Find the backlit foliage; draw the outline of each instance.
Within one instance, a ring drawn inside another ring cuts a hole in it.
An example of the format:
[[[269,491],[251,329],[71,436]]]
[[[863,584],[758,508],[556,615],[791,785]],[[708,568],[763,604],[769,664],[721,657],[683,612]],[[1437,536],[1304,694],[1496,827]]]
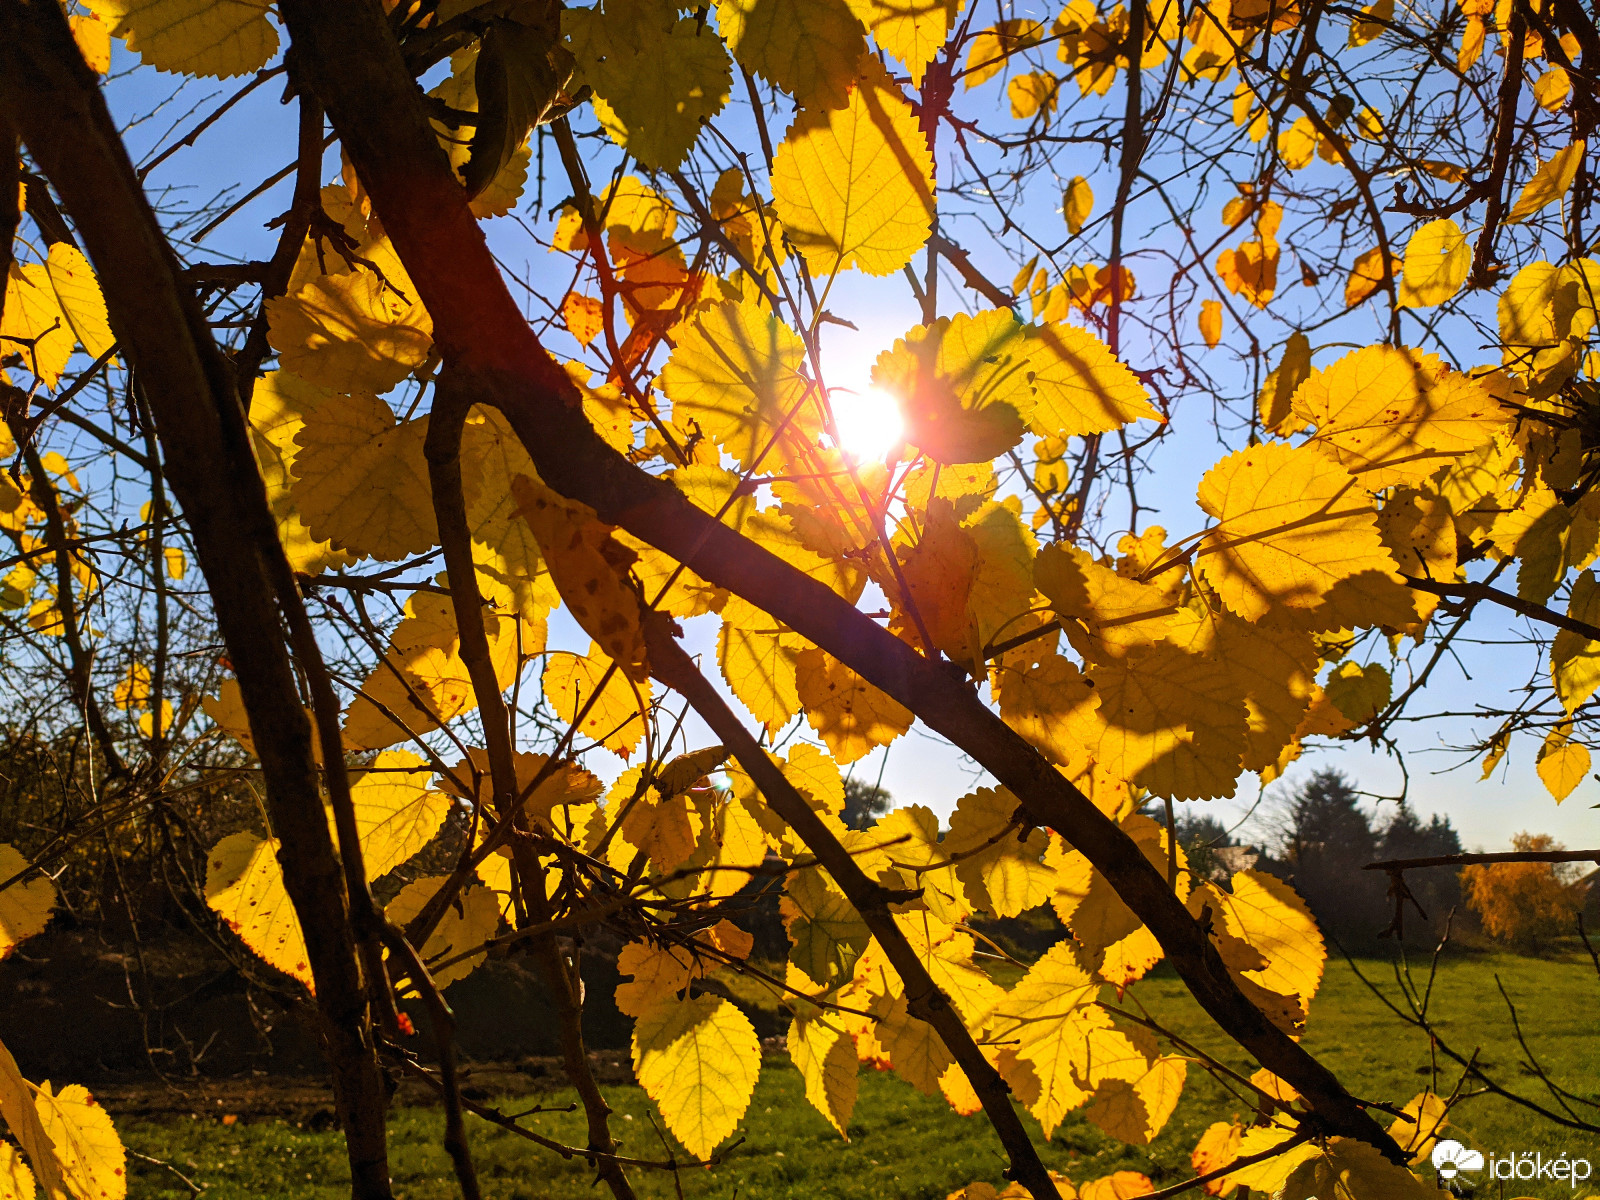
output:
[[[1484,696],[1486,774],[1521,733],[1557,801],[1588,775],[1600,624],[1596,261],[1587,256],[1597,38],[1555,6],[1447,4],[1438,12],[1217,0],[1074,1],[1046,23],[1001,6],[880,0],[612,0],[570,9],[544,0],[387,0],[387,26],[423,85],[430,140],[495,247],[611,475],[641,467],[702,530],[680,561],[632,501],[576,498],[492,395],[454,392],[464,317],[428,308],[440,285],[352,143],[302,155],[280,263],[214,263],[189,218],[162,214],[223,340],[237,350],[260,484],[333,676],[343,763],[316,742],[334,844],[380,882],[393,992],[418,999],[502,953],[541,953],[546,987],[576,1009],[567,938],[597,924],[621,936],[616,1006],[632,1020],[634,1073],[683,1149],[704,1160],[735,1136],[762,1066],[756,1030],[725,982],[737,975],[794,1013],[786,1048],[818,1113],[846,1137],[862,1064],[886,1068],[968,1116],[984,1107],[967,1045],[1051,1137],[1074,1111],[1111,1137],[1142,1146],[1162,1132],[1192,1072],[1222,1069],[1124,997],[1172,948],[1135,910],[1129,860],[1206,939],[1236,991],[1285,1037],[1304,1033],[1328,958],[1321,932],[1293,887],[1260,870],[1196,879],[1155,804],[1233,797],[1245,776],[1274,781],[1318,738],[1385,738],[1477,603],[1560,624],[1527,697]],[[0,481],[0,524],[15,549],[0,597],[9,636],[66,669],[84,723],[116,755],[116,799],[189,783],[253,767],[266,714],[208,636],[168,624],[169,602],[206,619],[218,581],[187,572],[190,532],[160,482],[156,433],[93,270],[35,175],[7,276],[0,345],[13,470]],[[972,753],[978,735],[920,703],[855,633],[831,641],[783,602],[803,583],[945,669],[1100,811],[1118,869],[1000,785],[942,798],[951,818],[911,804],[856,830],[842,821],[845,772],[906,737],[918,715]],[[1449,1106],[1425,1092],[1385,1125],[1405,1158],[1330,1128],[1294,1088],[1265,1069],[1226,1083],[1258,1117],[1213,1123],[1192,1159],[1210,1193],[1421,1197],[1426,1147]],[[94,0],[69,6],[91,68],[103,39],[120,65],[219,80],[271,70],[298,17],[262,0]],[[316,991],[307,929],[340,914],[296,907],[297,861],[253,812],[204,848],[204,903],[261,965]],[[24,1081],[0,1060],[4,1118],[46,1195],[122,1196],[121,1146],[87,1092]],[[699,746],[683,732],[679,677],[658,652],[679,621],[761,746]],[[0,856],[0,957],[47,923],[56,891],[8,844]],[[1140,519],[1152,462],[1180,436],[1221,449],[1185,476],[1178,529]],[[1005,976],[977,922],[1048,910],[1072,935]],[[838,415],[867,386],[894,397],[904,434],[881,460],[854,454]],[[778,889],[788,960],[752,962],[751,893]],[[1058,1184],[1062,1195],[1130,1198],[1155,1185],[1127,1172]],[[1490,869],[1468,887],[1492,932],[1503,908]],[[498,763],[486,729],[510,704],[514,752]],[[904,281],[906,321],[886,329],[878,298]],[[727,555],[765,572],[763,586],[733,586]],[[841,326],[871,351],[851,376]],[[810,815],[771,793],[769,770],[788,782]],[[130,633],[160,604],[158,638]]]

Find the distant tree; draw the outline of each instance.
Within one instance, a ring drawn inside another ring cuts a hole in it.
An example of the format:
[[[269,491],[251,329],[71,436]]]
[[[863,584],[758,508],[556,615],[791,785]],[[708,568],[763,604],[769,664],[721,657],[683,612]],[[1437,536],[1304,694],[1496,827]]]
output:
[[[1336,769],[1320,769],[1286,798],[1280,821],[1281,854],[1291,870],[1293,884],[1323,925],[1359,933],[1371,933],[1383,925],[1385,885],[1378,873],[1362,871],[1364,866],[1378,858],[1379,836],[1374,830],[1353,781]]]
[[[1377,856],[1384,860],[1427,858],[1462,853],[1461,839],[1447,818],[1435,813],[1425,824],[1410,805],[1403,802],[1383,830]],[[1444,868],[1409,872],[1406,885],[1429,919],[1423,929],[1441,927],[1445,916],[1461,902],[1461,887],[1458,873]],[[1412,928],[1408,914],[1408,932]]]
[[[1460,875],[1469,907],[1479,916],[1485,932],[1493,938],[1524,949],[1535,947],[1541,940],[1571,932],[1584,898],[1557,864],[1530,862],[1479,864],[1466,867]],[[1513,836],[1514,850],[1535,852],[1565,849],[1549,835],[1523,833]]]
[[[845,781],[845,805],[841,815],[844,822],[849,828],[860,830],[869,827],[875,820],[889,812],[893,806],[891,794],[880,786],[869,784],[859,778],[851,777]]]
[[[1184,815],[1177,820],[1178,841],[1188,858],[1190,868],[1196,880],[1212,879],[1220,864],[1219,849],[1237,844],[1226,827],[1212,815]]]

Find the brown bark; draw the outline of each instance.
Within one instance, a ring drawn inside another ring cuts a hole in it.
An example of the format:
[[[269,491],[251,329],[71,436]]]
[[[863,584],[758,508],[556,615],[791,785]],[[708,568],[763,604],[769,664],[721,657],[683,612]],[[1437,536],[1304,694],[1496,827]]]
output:
[[[584,418],[575,387],[534,336],[501,276],[420,103],[420,94],[373,0],[283,0],[281,7],[309,86],[316,89],[384,225],[434,321],[436,349],[459,377],[484,390],[504,412],[548,485],[693,567],[702,577],[741,595],[839,658],[969,754],[1015,794],[1033,822],[1057,830],[1099,869],[1152,932],[1202,1007],[1243,1047],[1302,1094],[1328,1133],[1357,1137],[1401,1157],[1391,1138],[1323,1065],[1267,1019],[1240,991],[1209,939],[1135,844],[1025,740],[1003,723],[949,666],[925,658],[822,585],[700,511],[669,483],[649,476],[606,445]]]
[[[353,1196],[381,1200],[390,1196],[384,1121],[387,1093],[378,1067],[340,865],[325,820],[311,748],[311,730],[300,701],[274,595],[275,567],[285,569],[229,366],[218,350],[144,195],[93,76],[83,62],[55,0],[0,0],[0,104],[66,205],[97,271],[119,345],[147,388],[172,487],[188,519],[222,638],[239,681],[261,765],[286,885],[304,931],[337,1107],[347,1137]]]

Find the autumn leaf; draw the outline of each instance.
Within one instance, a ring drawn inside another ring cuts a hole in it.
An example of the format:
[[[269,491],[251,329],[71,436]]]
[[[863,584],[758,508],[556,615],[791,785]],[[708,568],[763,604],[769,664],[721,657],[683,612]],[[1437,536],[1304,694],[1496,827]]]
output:
[[[853,763],[878,746],[886,745],[910,729],[912,713],[826,651],[814,648],[802,651],[796,656],[796,689],[810,723],[823,739],[836,759],[843,764]]]
[[[1269,443],[1229,455],[1204,476],[1198,502],[1219,523],[1207,536],[1199,563],[1201,573],[1231,609],[1247,619],[1259,619],[1275,609],[1291,613],[1310,628],[1334,628],[1372,618],[1373,612],[1341,597],[1338,585],[1370,573],[1385,581],[1394,579],[1394,562],[1379,538],[1374,504],[1349,473],[1312,449]]]
[[[9,885],[0,894],[0,960],[7,958],[21,942],[43,931],[48,923],[57,898],[55,887],[48,875],[40,872]],[[14,846],[0,842],[0,881],[11,879],[28,868],[28,862]]]
[[[88,7],[111,28],[112,35],[125,39],[129,49],[139,54],[142,61],[161,70],[218,78],[226,78],[251,73],[263,67],[276,51],[280,40],[269,18],[270,0],[87,0]]]
[[[1426,223],[1414,233],[1406,246],[1403,273],[1397,302],[1403,307],[1429,307],[1441,304],[1453,296],[1464,283],[1472,262],[1472,248],[1465,235],[1453,220],[1446,218]]]
[[[802,106],[813,109],[833,109],[846,107],[864,47],[864,30],[846,0],[716,0],[715,9],[718,28],[738,63],[793,95]]]
[[[934,208],[931,156],[909,104],[870,55],[856,65],[860,73],[841,108],[803,111],[787,133],[772,165],[773,200],[785,231],[815,274],[830,275],[853,266],[870,275],[887,275],[901,269],[928,240]],[[843,0],[756,0],[756,7],[828,8]]]
[[[659,1106],[666,1125],[692,1155],[706,1157],[733,1132],[748,1106],[760,1067],[760,1044],[748,1018],[727,1000],[710,994],[657,1006],[636,1022],[632,1041],[634,1070],[643,1089]]]
[[[1534,175],[1525,186],[1505,219],[1508,225],[1522,222],[1564,196],[1570,188],[1582,163],[1587,143],[1581,139],[1572,143],[1549,160],[1541,163]]]
[[[228,836],[215,845],[208,856],[205,890],[207,904],[241,939],[249,949],[273,967],[313,990],[314,984],[302,931],[285,887],[278,857],[279,842],[273,838],[263,839],[247,831]]]
[[[965,6],[965,0],[937,0],[909,5],[900,0],[847,0],[852,11],[882,48],[906,65],[913,88],[920,88],[927,68],[944,45],[956,17]]]

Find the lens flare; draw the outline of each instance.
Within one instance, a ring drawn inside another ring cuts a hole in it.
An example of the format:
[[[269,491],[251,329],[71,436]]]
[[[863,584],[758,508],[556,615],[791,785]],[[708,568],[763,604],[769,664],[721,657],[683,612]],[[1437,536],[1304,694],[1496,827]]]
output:
[[[898,402],[894,396],[877,387],[870,387],[858,393],[839,390],[832,395],[832,406],[839,433],[842,449],[856,461],[881,461],[904,440],[905,426]]]

